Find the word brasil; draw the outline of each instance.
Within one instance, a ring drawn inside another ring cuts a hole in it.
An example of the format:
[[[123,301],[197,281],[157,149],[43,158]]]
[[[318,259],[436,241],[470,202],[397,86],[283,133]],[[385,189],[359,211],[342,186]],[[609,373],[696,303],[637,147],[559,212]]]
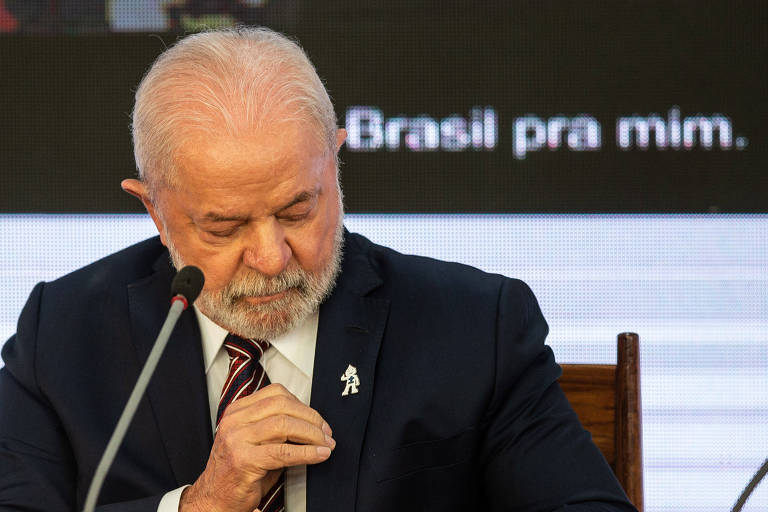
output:
[[[498,115],[492,107],[472,107],[467,116],[455,114],[439,119],[426,115],[386,117],[379,108],[371,106],[352,106],[346,110],[347,149],[354,152],[393,151],[427,152],[432,151],[494,151],[498,145]],[[681,118],[680,109],[675,106],[668,111],[666,117],[653,113],[646,116],[634,115],[618,118],[615,123],[616,147],[624,151],[634,149],[681,150],[702,149],[743,150],[749,141],[744,137],[734,137],[732,122],[729,117],[722,114],[703,115],[697,114]],[[602,126],[593,115],[581,114],[571,117],[561,115],[545,118],[530,114],[515,118],[512,124],[513,155],[518,159],[523,159],[530,153],[544,150],[597,151],[602,149]]]

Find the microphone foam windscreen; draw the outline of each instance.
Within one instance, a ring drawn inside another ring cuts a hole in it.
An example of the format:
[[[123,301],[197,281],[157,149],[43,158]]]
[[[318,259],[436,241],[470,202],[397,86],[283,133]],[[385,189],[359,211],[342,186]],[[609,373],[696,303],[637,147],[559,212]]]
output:
[[[172,282],[171,290],[172,296],[181,295],[185,298],[190,305],[195,301],[204,286],[204,276],[202,272],[199,268],[190,265],[184,267],[177,273]]]

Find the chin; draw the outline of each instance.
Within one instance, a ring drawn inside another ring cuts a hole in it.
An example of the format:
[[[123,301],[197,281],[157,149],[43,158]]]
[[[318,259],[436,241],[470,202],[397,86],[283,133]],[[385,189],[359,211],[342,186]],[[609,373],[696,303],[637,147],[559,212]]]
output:
[[[267,340],[273,339],[288,332],[307,318],[314,310],[308,301],[304,300],[299,290],[293,290],[281,298],[261,304],[253,304],[242,298],[235,299],[231,304],[224,306],[213,304],[206,300],[198,301],[201,311],[212,320],[225,329],[242,337]]]
[[[284,312],[275,312],[265,313],[259,312],[242,315],[239,322],[232,326],[231,331],[243,337],[249,338],[269,340],[276,338],[290,331],[298,325],[307,317],[305,316],[299,317],[291,316]]]

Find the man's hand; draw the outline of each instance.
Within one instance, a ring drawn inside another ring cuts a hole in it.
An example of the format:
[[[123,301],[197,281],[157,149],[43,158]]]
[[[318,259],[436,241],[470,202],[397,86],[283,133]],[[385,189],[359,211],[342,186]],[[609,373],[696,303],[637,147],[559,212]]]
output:
[[[298,465],[319,463],[327,459],[336,443],[331,437],[331,429],[318,412],[303,404],[280,384],[272,384],[230,404],[222,415],[206,467],[194,484],[183,491],[179,507],[179,512],[196,511],[254,511],[263,496],[277,480],[283,468]]]

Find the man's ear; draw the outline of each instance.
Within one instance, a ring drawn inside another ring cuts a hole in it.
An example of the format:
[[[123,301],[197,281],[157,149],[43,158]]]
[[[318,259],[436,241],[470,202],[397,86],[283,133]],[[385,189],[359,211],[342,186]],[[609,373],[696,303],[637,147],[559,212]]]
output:
[[[151,200],[145,183],[135,179],[126,179],[121,182],[121,188],[126,192],[138,198],[142,203],[152,219],[160,235],[163,245],[166,245],[165,235],[166,231],[161,217],[156,210],[156,206]]]
[[[339,151],[341,146],[344,142],[345,141],[347,136],[347,131],[343,128],[341,128],[337,130],[336,139],[337,152]]]

